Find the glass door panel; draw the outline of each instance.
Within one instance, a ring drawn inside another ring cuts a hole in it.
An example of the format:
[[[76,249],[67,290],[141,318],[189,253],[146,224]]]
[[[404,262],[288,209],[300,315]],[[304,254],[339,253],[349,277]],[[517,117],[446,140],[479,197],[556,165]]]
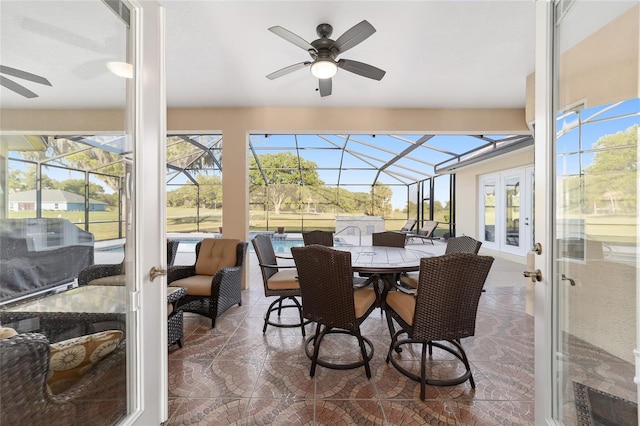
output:
[[[2,252],[0,271],[0,323],[15,330],[19,335],[0,341],[0,424],[115,424],[124,420],[131,409],[128,369],[136,355],[131,323],[130,292],[134,291],[134,246],[130,241],[133,214],[132,191],[122,191],[122,182],[126,181],[125,163],[132,164],[133,137],[126,127],[130,86],[127,79],[109,72],[108,62],[130,62],[131,33],[129,7],[118,1],[50,1],[42,2],[0,2],[0,32],[3,82],[16,80],[0,89],[0,109],[23,111],[23,124],[5,118],[0,139],[1,184],[0,241]],[[17,134],[16,128],[30,128],[30,134]],[[107,141],[126,140],[128,144],[111,144]]]
[[[485,242],[496,243],[496,181],[488,181],[483,183],[482,187],[483,201],[482,209],[483,213],[483,220],[482,224],[483,232],[481,232],[481,236],[483,236]]]
[[[554,158],[555,182],[548,186],[555,189],[555,210],[553,215],[555,242],[553,293],[554,342],[551,351],[554,382],[553,418],[564,424],[637,424],[637,387],[634,382],[637,314],[636,298],[638,273],[637,206],[638,127],[640,108],[636,87],[638,79],[638,31],[640,22],[637,2],[593,2],[558,2],[556,21],[555,50],[556,135]]]
[[[516,176],[507,178],[505,184],[505,198],[506,202],[505,209],[505,238],[504,243],[508,246],[519,247],[520,243],[520,212],[521,214],[520,205],[520,192],[521,178]]]

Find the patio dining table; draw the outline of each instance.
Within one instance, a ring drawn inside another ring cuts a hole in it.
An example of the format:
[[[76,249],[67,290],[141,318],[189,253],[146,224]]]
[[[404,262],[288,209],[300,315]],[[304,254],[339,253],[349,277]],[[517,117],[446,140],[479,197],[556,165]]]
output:
[[[382,297],[381,301],[384,305],[384,300],[388,291],[396,286],[396,275],[405,272],[418,271],[420,266],[420,258],[435,256],[434,254],[418,250],[414,250],[406,248],[381,246],[335,246],[334,249],[351,252],[352,258],[352,268],[354,272],[359,272],[378,275],[383,282]]]

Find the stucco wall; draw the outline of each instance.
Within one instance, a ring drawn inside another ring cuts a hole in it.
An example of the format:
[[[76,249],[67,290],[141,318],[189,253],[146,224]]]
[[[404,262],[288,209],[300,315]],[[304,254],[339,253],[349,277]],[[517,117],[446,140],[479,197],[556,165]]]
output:
[[[478,190],[479,180],[479,176],[486,174],[520,167],[531,166],[534,164],[534,152],[533,147],[520,150],[494,159],[488,160],[456,171],[456,235],[462,235],[464,234],[478,238],[479,228],[478,220],[479,210]],[[522,262],[523,258],[501,254],[501,256]],[[484,248],[482,252],[488,252]]]

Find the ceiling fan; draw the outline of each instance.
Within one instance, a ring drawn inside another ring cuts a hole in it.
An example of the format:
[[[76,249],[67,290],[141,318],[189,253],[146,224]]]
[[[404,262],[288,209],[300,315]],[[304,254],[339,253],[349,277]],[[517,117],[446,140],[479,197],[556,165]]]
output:
[[[22,70],[0,65],[0,74],[5,74],[10,76],[37,83],[49,86],[53,85],[45,78]],[[0,85],[18,94],[27,98],[34,98],[39,96],[37,94],[18,83],[2,75],[0,75]]]
[[[331,25],[324,23],[317,26],[316,31],[320,38],[310,43],[293,33],[280,26],[269,27],[270,31],[301,48],[307,51],[313,60],[302,62],[285,67],[266,76],[272,80],[283,76],[302,68],[311,67],[311,73],[319,79],[319,92],[322,97],[332,94],[332,78],[340,68],[358,75],[377,80],[381,80],[386,72],[369,64],[347,59],[336,60],[337,56],[362,42],[372,35],[376,30],[368,21],[364,20],[348,30],[336,40],[330,39],[333,29]]]

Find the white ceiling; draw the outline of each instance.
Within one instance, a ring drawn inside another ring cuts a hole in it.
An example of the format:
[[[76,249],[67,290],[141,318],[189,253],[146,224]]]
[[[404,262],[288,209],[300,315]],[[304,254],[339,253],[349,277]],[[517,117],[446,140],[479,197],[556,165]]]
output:
[[[487,1],[205,1],[161,0],[166,9],[166,55],[167,101],[169,107],[269,106],[332,107],[464,108],[525,107],[525,77],[534,71],[535,0]],[[116,107],[123,104],[125,83],[105,70],[105,61],[123,59],[126,39],[119,19],[101,1],[0,1],[0,64],[33,72],[49,79],[53,88],[14,79],[39,94],[39,98],[27,99],[0,87],[0,105],[4,108],[73,108]],[[310,59],[305,51],[268,31],[271,26],[280,25],[310,42],[317,38],[315,27],[321,23],[330,23],[334,29],[334,39],[365,18],[378,30],[375,34],[340,57],[371,64],[388,72],[380,82],[340,70],[333,80],[333,94],[322,99],[316,91],[317,81],[306,68],[275,80],[266,79],[266,75],[283,67]]]

